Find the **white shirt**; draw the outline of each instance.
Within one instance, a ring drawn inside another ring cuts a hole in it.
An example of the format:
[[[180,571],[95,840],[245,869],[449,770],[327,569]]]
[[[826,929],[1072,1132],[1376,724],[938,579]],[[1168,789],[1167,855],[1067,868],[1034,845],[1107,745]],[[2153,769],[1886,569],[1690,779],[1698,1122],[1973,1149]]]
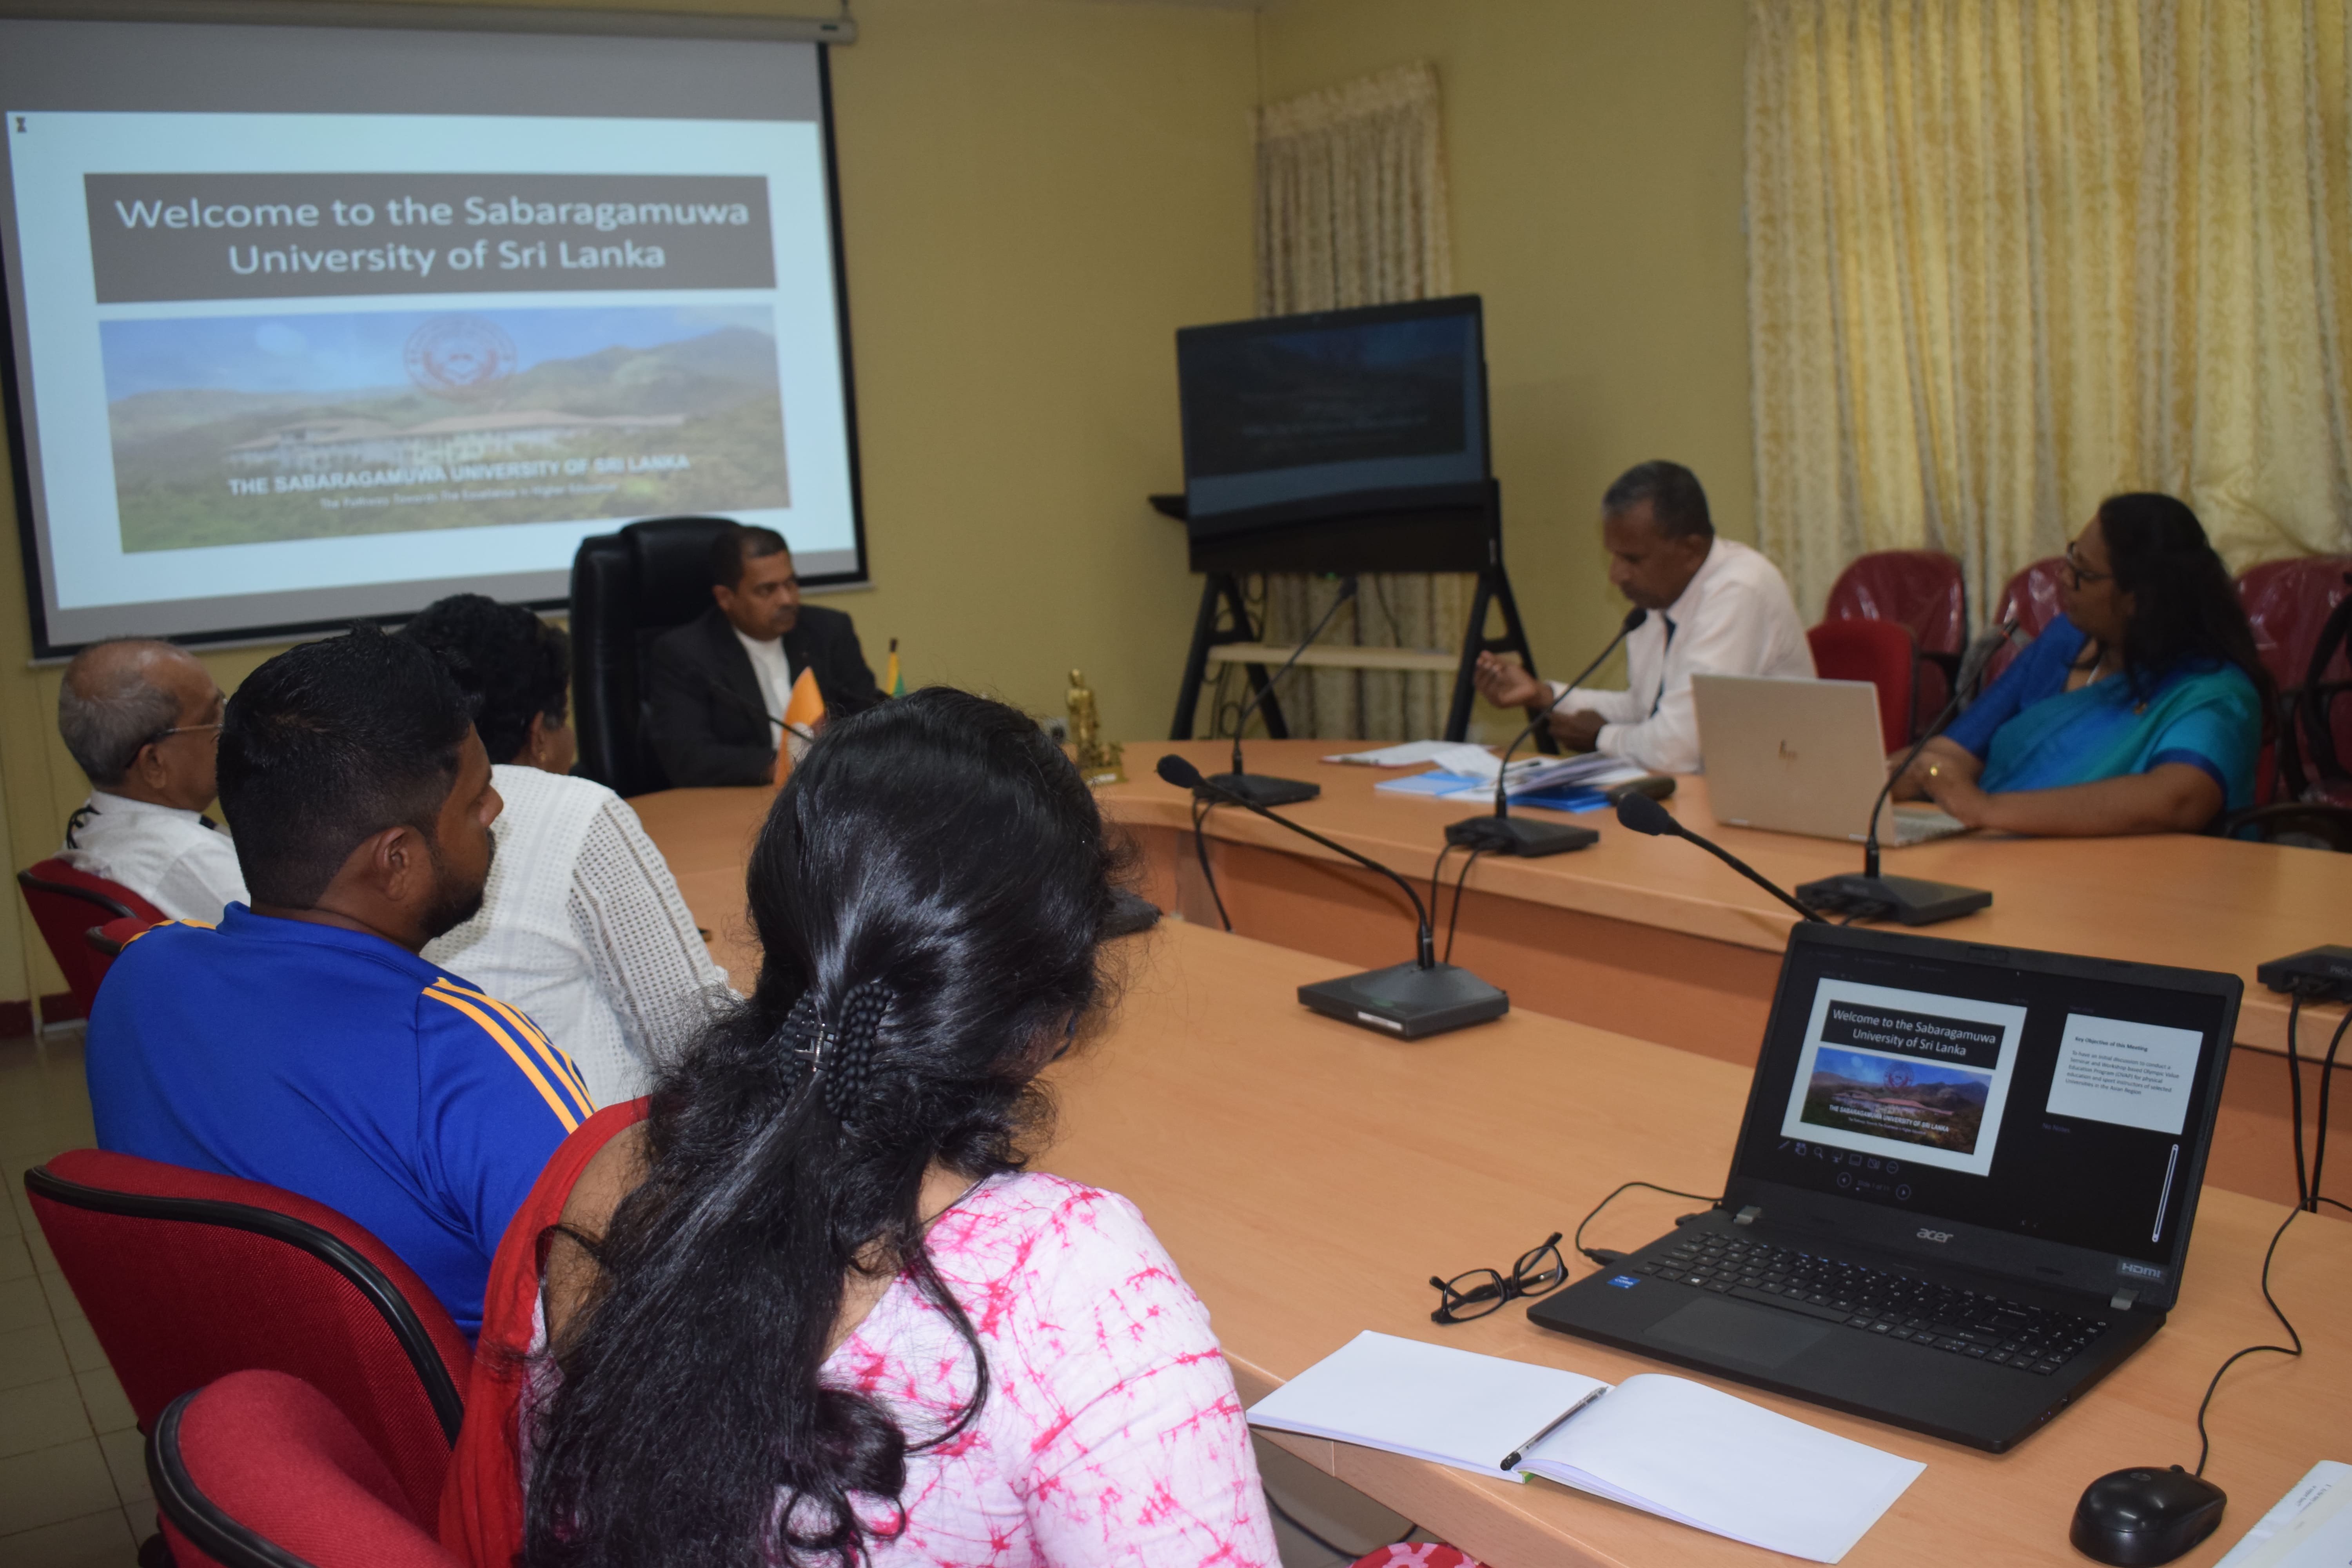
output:
[[[1700,772],[1702,756],[1690,678],[1698,673],[1811,679],[1816,674],[1805,632],[1784,579],[1769,560],[1749,546],[1719,536],[1681,595],[1663,612],[1654,610],[1627,640],[1629,690],[1618,691],[1575,690],[1559,704],[1560,712],[1596,712],[1605,719],[1595,749],[1659,773]]]
[[[94,791],[68,829],[68,843],[58,857],[70,866],[130,889],[172,919],[217,924],[227,903],[247,901],[247,893],[230,834],[207,824],[199,812],[149,803],[100,790]]]
[[[771,740],[780,742],[784,732],[782,720],[790,702],[793,676],[781,637],[763,641],[750,637],[730,624],[730,629],[749,657],[774,731]]]
[[[426,945],[425,956],[530,1015],[581,1069],[591,1096],[601,1108],[644,1094],[656,1067],[690,1040],[728,998],[727,975],[714,964],[666,862],[625,803],[600,784],[524,766],[500,763],[492,777],[506,806],[492,826],[496,850],[482,909],[473,919]]]

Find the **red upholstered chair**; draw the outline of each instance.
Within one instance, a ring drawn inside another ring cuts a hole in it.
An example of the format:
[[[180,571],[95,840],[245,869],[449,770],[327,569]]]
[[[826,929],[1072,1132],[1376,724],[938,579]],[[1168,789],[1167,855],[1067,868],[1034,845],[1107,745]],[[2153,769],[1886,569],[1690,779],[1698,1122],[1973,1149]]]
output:
[[[1967,640],[1965,584],[1959,561],[1942,552],[1921,550],[1875,552],[1858,558],[1842,573],[1832,588],[1823,613],[1823,621],[1872,620],[1893,622],[1910,629],[1915,645],[1915,682],[1910,706],[1923,722],[1941,710],[1948,699]]]
[[[2065,563],[2062,555],[2035,562],[2011,577],[1999,596],[1989,626],[1997,627],[2014,622],[2019,629],[2008,646],[1995,652],[1986,665],[1985,685],[1996,680],[2018,653],[2062,614],[2060,584]]]
[[[1915,647],[1909,630],[1887,620],[1856,620],[1828,621],[1807,631],[1817,672],[1823,679],[1867,680],[1876,688],[1885,748],[1890,753],[1909,743],[1912,734]]]
[[[102,924],[89,928],[83,934],[85,945],[110,965],[130,942],[152,927],[153,923],[134,915],[110,920]]]
[[[411,1269],[366,1230],[324,1205],[266,1184],[100,1151],[71,1151],[26,1173],[25,1184],[44,1235],[145,1431],[180,1394],[248,1367],[286,1372],[321,1389],[385,1458],[417,1519],[433,1519],[461,1419],[472,1352],[447,1313]]]
[[[248,1369],[175,1398],[156,1421],[146,1444],[148,1473],[176,1568],[457,1568],[412,1508],[391,1468],[331,1399],[299,1379],[274,1371]]]
[[[2352,554],[2305,558],[2258,564],[2239,576],[2238,584],[2260,655],[2283,696],[2275,781],[2261,794],[2266,801],[2304,797],[2352,806],[2352,778],[2329,774],[2352,771],[2352,656],[2339,643],[2322,669],[2311,669],[2324,627],[2352,594]],[[2331,751],[2336,769],[2326,766]]]
[[[87,1016],[111,959],[86,943],[85,931],[121,919],[136,918],[147,924],[158,923],[168,918],[133,891],[51,858],[17,873],[17,879],[32,915],[64,976],[80,1016]]]

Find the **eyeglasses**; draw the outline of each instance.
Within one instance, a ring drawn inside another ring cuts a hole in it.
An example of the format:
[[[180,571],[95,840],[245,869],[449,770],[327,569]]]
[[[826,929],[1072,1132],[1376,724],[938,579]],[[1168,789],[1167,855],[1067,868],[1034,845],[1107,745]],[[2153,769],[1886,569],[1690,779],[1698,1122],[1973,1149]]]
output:
[[[224,727],[222,721],[210,723],[171,727],[153,732],[143,744],[155,744],[173,735],[193,732],[219,732]]]
[[[1512,1300],[1545,1294],[1564,1283],[1568,1268],[1558,1247],[1562,1233],[1554,1232],[1544,1242],[1517,1259],[1507,1277],[1491,1268],[1474,1269],[1447,1279],[1433,1276],[1429,1282],[1441,1292],[1441,1306],[1431,1314],[1433,1321],[1444,1324],[1466,1321],[1487,1315]]]
[[[2089,569],[2083,564],[2078,545],[2071,542],[2066,548],[2063,557],[2065,566],[2077,591],[2088,584],[2113,581],[2114,574],[2098,572]]]

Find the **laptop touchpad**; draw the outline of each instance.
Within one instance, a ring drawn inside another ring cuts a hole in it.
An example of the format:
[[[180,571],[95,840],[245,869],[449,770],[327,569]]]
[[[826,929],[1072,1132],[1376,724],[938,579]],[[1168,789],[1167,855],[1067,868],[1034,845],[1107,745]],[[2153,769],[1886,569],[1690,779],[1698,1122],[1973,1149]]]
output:
[[[1685,1306],[1645,1331],[1645,1336],[1678,1347],[1765,1368],[1778,1368],[1830,1334],[1831,1328],[1785,1312],[1749,1307],[1705,1298]]]

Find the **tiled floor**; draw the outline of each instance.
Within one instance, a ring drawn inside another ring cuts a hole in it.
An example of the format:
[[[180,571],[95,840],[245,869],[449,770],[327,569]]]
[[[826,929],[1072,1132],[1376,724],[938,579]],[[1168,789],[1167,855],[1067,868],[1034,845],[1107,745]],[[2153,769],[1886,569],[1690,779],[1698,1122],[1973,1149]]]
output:
[[[0,1205],[0,1563],[21,1568],[131,1568],[139,1539],[155,1531],[139,1433],[122,1392],[38,1233],[22,1185],[23,1171],[64,1150],[93,1142],[79,1033],[58,1032],[40,1047],[29,1039],[0,1041],[0,1173],[7,1194]]]

